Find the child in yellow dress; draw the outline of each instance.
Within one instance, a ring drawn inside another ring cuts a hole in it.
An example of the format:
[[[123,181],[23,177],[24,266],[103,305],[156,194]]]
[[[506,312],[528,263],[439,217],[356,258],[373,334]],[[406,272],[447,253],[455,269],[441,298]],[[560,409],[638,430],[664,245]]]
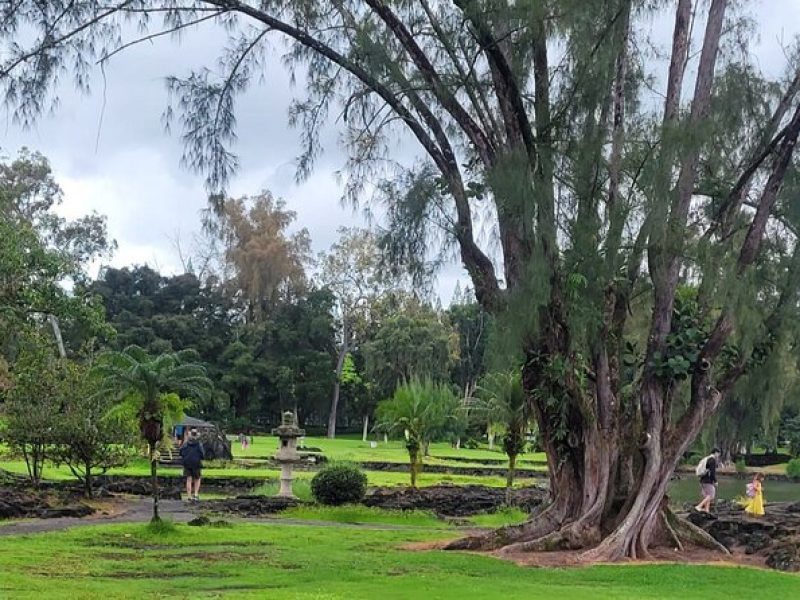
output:
[[[763,473],[756,473],[752,482],[747,487],[747,497],[741,501],[743,507],[746,513],[751,516],[761,516],[765,515],[762,485],[764,477]]]

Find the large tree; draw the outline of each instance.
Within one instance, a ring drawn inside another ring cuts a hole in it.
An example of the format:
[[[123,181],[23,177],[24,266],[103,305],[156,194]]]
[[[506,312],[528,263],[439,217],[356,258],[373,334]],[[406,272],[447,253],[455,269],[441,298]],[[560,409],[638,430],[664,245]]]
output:
[[[304,71],[308,96],[295,103],[291,117],[302,127],[305,150],[299,162],[301,176],[309,172],[319,151],[318,126],[341,99],[344,139],[351,151],[347,192],[357,198],[374,179],[391,221],[385,248],[420,272],[427,272],[432,240],[443,240],[445,252],[455,247],[471,278],[478,301],[513,336],[524,359],[523,380],[550,464],[551,504],[531,522],[493,535],[462,541],[453,547],[587,548],[586,559],[641,557],[661,538],[675,540],[685,529],[665,511],[665,492],[671,473],[701,428],[749,366],[752,349],[778,329],[797,296],[791,266],[780,274],[779,293],[763,312],[747,311],[760,296],[757,259],[764,237],[786,236],[793,247],[792,228],[783,228],[781,184],[789,171],[800,126],[799,75],[792,71],[785,81],[764,81],[747,47],[751,36],[728,0],[657,2],[642,0],[611,0],[586,11],[586,3],[573,0],[454,0],[450,2],[391,0],[133,0],[107,6],[82,0],[29,1],[8,4],[2,23],[8,38],[34,41],[5,46],[1,81],[21,120],[30,119],[46,106],[44,91],[63,69],[75,67],[83,85],[90,60],[121,46],[121,19],[163,17],[166,30],[184,29],[200,20],[218,19],[234,32],[217,74],[204,69],[170,83],[187,147],[185,162],[208,173],[211,185],[223,184],[236,161],[228,146],[235,136],[234,100],[260,73],[267,38],[280,33],[290,42],[287,63]],[[666,60],[647,60],[643,49],[654,18],[666,15],[675,24]],[[621,368],[632,305],[645,314],[647,332],[632,370]],[[419,144],[424,157],[406,167],[382,160],[396,147],[399,130]],[[492,221],[502,260],[494,262],[476,238],[476,213]],[[675,308],[679,285],[700,282],[697,300]],[[663,104],[646,95],[654,86],[663,92]]]
[[[335,438],[343,369],[346,357],[365,342],[370,324],[375,318],[375,304],[387,294],[401,288],[401,280],[391,277],[383,267],[381,257],[375,234],[368,230],[355,228],[339,228],[340,237],[327,252],[319,256],[319,281],[335,295],[338,321],[335,379],[328,422],[327,434],[329,438]]]

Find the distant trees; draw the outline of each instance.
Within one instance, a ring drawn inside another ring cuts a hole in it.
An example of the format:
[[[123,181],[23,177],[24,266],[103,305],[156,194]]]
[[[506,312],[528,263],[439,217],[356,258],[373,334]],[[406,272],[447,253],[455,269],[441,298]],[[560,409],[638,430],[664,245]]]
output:
[[[19,356],[13,365],[11,387],[0,396],[5,396],[5,425],[0,434],[12,451],[22,456],[25,461],[31,482],[36,486],[40,483],[45,463],[65,464],[82,484],[87,497],[92,497],[94,477],[110,468],[124,465],[130,457],[135,440],[133,422],[108,415],[114,403],[111,396],[97,393],[97,382],[84,364],[58,357],[55,348],[40,336],[28,336],[22,343]]]
[[[98,383],[87,367],[76,363],[66,362],[61,365],[61,394],[63,401],[59,412],[54,415],[53,431],[55,443],[49,457],[55,465],[64,464],[83,485],[85,496],[91,498],[94,493],[94,480],[97,475],[105,473],[110,468],[123,466],[132,458],[136,444],[135,423],[125,415],[114,414],[114,396],[95,393]]]

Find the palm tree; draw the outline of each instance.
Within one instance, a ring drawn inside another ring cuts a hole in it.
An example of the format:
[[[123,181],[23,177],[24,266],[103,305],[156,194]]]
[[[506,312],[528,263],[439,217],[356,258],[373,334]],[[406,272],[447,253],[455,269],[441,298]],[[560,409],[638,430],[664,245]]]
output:
[[[115,410],[135,413],[141,436],[148,445],[150,463],[153,501],[153,521],[160,520],[158,509],[159,497],[157,474],[157,446],[164,436],[165,422],[180,419],[189,399],[201,399],[205,397],[213,385],[207,377],[204,367],[197,363],[197,353],[192,351],[163,354],[153,358],[138,346],[129,346],[121,352],[109,352],[100,357],[95,368],[102,382],[98,394],[111,394],[116,398]]]
[[[461,409],[461,401],[446,384],[423,380],[414,379],[397,387],[393,397],[380,403],[376,411],[378,422],[377,428],[390,433],[401,433],[405,436],[407,449],[409,454],[411,487],[416,488],[417,477],[422,465],[422,456],[427,454],[428,447],[431,442],[445,437],[458,422],[458,413]]]
[[[509,503],[514,480],[516,461],[518,456],[524,451],[526,436],[530,423],[529,405],[522,385],[521,374],[518,370],[503,372],[496,372],[485,375],[477,389],[477,398],[471,399],[470,406],[488,425],[491,430],[503,430],[503,447],[508,459],[506,494],[506,502]]]

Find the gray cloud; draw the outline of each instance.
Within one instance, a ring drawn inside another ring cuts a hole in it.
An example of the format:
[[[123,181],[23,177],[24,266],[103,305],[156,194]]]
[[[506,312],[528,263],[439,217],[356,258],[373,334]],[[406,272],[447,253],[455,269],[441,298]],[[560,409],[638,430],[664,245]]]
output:
[[[135,47],[115,57],[105,70],[105,84],[98,69],[92,95],[85,97],[74,92],[66,81],[58,91],[62,103],[55,114],[42,119],[34,130],[22,131],[9,122],[2,151],[12,156],[23,144],[47,154],[66,192],[62,213],[75,216],[93,209],[108,215],[110,231],[120,244],[113,265],[147,262],[174,273],[180,266],[169,239],[179,230],[185,237],[199,227],[199,214],[207,202],[201,176],[180,167],[181,145],[176,134],[166,135],[160,117],[166,105],[165,76],[186,74],[191,68],[213,65],[225,41],[225,35],[209,24],[185,36],[179,46],[167,38]],[[231,185],[231,194],[251,194],[266,188],[283,197],[298,216],[297,226],[309,228],[316,250],[323,250],[334,241],[338,226],[364,223],[362,215],[338,204],[341,191],[334,174],[345,163],[342,151],[337,147],[338,131],[336,123],[327,124],[321,140],[326,151],[309,181],[296,184],[293,159],[299,152],[298,133],[287,126],[287,108],[292,97],[303,90],[291,90],[289,77],[281,63],[282,46],[276,37],[273,45],[274,57],[268,60],[264,74],[266,82],[242,97],[237,106],[239,139],[234,150],[241,156],[241,170]],[[760,32],[754,48],[761,68],[771,76],[781,73],[787,62],[782,49],[800,30],[800,3],[786,0],[762,0],[751,7]],[[438,289],[444,303],[449,301],[457,280],[467,281],[463,269],[455,263],[440,275]],[[654,20],[650,32],[653,43],[665,47],[669,42],[670,18]],[[412,161],[417,148],[402,136],[396,145],[404,160]]]

